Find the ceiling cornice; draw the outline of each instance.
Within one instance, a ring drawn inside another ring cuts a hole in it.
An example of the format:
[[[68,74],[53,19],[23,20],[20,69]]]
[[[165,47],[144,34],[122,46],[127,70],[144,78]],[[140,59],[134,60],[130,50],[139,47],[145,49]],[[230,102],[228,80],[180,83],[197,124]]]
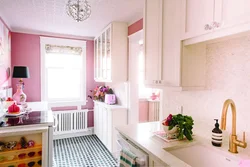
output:
[[[87,40],[94,40],[94,37],[92,37],[78,36],[67,34],[61,34],[49,32],[43,32],[32,30],[18,29],[20,28],[12,28],[14,29],[10,32],[21,33],[35,35],[50,37],[66,38],[71,39]]]

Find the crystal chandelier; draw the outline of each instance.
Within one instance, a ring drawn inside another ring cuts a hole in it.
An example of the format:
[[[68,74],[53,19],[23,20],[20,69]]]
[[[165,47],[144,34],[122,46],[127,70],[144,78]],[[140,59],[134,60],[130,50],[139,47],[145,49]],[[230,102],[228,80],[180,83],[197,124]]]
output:
[[[69,0],[66,6],[67,14],[75,20],[75,21],[80,22],[85,20],[89,18],[91,14],[91,7],[88,2],[87,0]]]

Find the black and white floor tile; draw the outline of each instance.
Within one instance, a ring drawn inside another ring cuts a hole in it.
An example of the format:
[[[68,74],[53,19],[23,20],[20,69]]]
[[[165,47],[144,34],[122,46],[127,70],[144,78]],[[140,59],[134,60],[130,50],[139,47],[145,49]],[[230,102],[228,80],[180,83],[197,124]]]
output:
[[[96,135],[87,135],[89,136],[85,136],[70,138],[54,140],[53,143],[54,148],[53,163],[53,167],[116,167],[117,163],[113,156],[97,137]]]

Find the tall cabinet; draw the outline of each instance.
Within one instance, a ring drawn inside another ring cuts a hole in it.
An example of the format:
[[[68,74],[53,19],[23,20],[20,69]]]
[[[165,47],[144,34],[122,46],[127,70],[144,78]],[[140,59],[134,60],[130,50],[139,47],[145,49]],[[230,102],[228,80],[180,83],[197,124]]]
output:
[[[109,151],[113,153],[117,151],[116,141],[117,139],[117,133],[115,129],[116,126],[125,125],[127,125],[127,110],[125,107],[118,105],[108,105],[102,102],[95,101],[94,104],[94,131],[95,133],[102,142],[108,149]]]
[[[94,64],[94,78],[96,82],[123,82],[127,80],[127,43],[128,27],[127,23],[119,22],[113,22],[107,26],[94,40],[95,53]]]

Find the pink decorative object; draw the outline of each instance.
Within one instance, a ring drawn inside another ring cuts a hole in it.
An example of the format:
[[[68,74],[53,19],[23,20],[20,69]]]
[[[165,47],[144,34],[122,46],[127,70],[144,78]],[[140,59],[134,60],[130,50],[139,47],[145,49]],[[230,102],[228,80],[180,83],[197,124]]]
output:
[[[8,113],[12,113],[10,114],[15,113],[19,113],[20,111],[19,105],[18,107],[15,103],[13,104],[12,105],[8,107]]]
[[[105,97],[105,103],[111,105],[116,103],[116,96],[113,94],[106,94]]]
[[[17,91],[13,96],[13,100],[14,100],[18,103],[16,104],[20,104],[25,103],[27,97],[25,93],[24,93],[22,89],[23,87],[23,85],[21,84],[17,84]]]
[[[29,140],[31,141],[28,141],[28,147],[34,147],[35,146],[35,142],[33,140]]]
[[[239,162],[239,167],[250,167],[250,160],[241,160],[240,164]]]
[[[155,100],[159,98],[160,96],[159,92],[158,94],[154,93],[152,93],[151,98],[153,100]]]

